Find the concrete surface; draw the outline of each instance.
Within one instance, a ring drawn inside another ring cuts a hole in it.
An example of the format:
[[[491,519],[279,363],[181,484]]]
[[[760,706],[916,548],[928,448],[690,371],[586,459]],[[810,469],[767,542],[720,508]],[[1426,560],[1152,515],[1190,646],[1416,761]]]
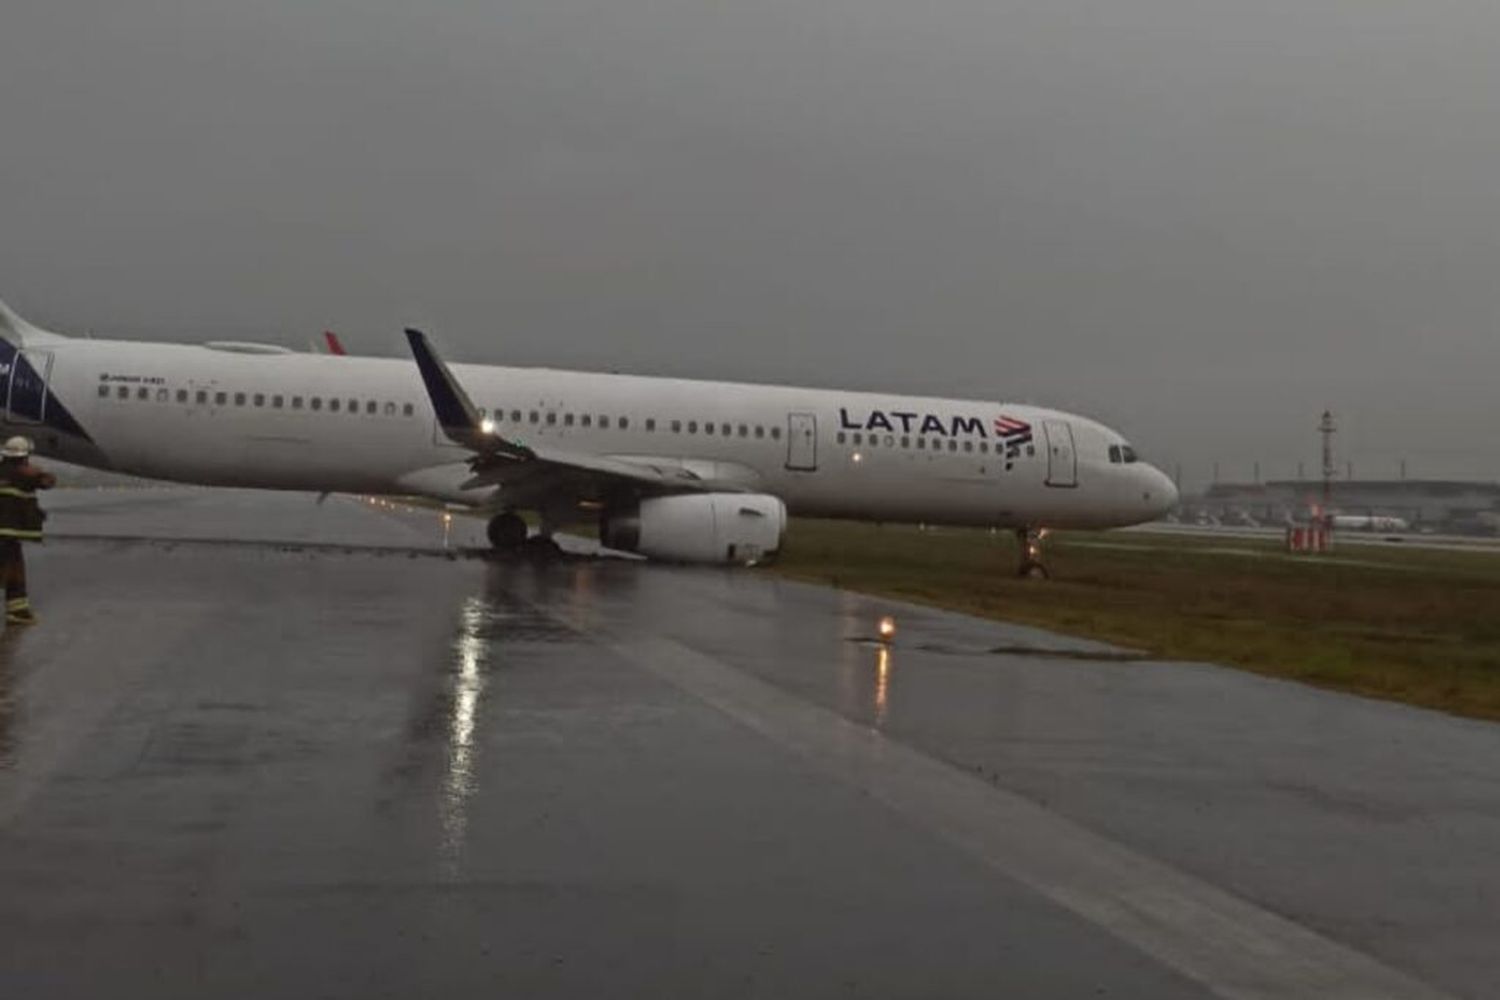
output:
[[[41,625],[0,637],[0,996],[1119,996],[1492,996],[1500,979],[1500,728],[1203,666],[1117,661],[1099,644],[783,581],[763,572],[663,567],[583,557],[537,566],[473,558],[479,523],[359,500],[165,488],[66,492],[50,498],[52,540],[29,553]],[[868,641],[883,613],[900,626],[890,648]]]

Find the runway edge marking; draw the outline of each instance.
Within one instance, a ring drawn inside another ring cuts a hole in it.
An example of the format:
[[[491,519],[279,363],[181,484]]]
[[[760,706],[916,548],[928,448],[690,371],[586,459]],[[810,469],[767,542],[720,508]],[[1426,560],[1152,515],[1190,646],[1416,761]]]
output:
[[[773,741],[804,756],[835,777],[857,787],[991,867],[1229,1000],[1300,998],[1323,1000],[1376,1000],[1404,998],[1435,1000],[1449,996],[1368,956],[1095,833],[1020,796],[987,783],[821,707],[799,700],[736,668],[665,637],[622,638],[570,621],[633,663],[689,693]]]

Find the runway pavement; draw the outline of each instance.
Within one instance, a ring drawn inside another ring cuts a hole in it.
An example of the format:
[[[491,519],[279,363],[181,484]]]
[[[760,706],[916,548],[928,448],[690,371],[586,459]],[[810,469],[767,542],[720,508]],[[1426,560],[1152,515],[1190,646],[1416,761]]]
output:
[[[51,497],[53,539],[30,555],[41,625],[0,637],[0,996],[564,996],[1491,997],[1500,978],[1500,727],[1300,687],[1214,667],[1137,661],[1096,643],[784,581],[761,571],[680,568],[581,556],[539,565],[478,557],[479,523],[353,499],[180,489],[74,490]],[[871,640],[884,614],[900,629],[890,647]]]

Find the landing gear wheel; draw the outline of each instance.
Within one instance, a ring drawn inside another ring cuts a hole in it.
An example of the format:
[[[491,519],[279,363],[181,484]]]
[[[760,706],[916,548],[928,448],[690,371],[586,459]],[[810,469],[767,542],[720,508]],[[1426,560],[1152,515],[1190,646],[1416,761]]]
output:
[[[1050,574],[1042,559],[1042,544],[1046,531],[1034,531],[1027,528],[1016,531],[1020,556],[1017,576],[1023,579],[1034,579],[1045,580],[1050,578]]]
[[[516,551],[522,548],[526,543],[528,531],[525,521],[518,515],[512,512],[506,512],[493,517],[487,525],[487,535],[490,542],[497,551]]]

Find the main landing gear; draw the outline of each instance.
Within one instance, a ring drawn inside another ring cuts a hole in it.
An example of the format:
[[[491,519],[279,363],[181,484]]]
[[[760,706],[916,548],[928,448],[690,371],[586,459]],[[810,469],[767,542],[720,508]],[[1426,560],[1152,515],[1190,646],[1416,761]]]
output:
[[[503,552],[518,552],[527,542],[528,529],[524,520],[516,513],[508,511],[492,517],[487,526],[487,536],[492,546],[497,550]]]
[[[1018,542],[1019,556],[1018,577],[1025,579],[1047,579],[1051,576],[1043,561],[1043,542],[1047,534],[1047,529],[1018,529],[1016,533]]]
[[[537,557],[546,557],[559,554],[561,550],[553,538],[551,529],[545,521],[537,535],[529,535],[526,521],[512,510],[497,515],[490,520],[486,530],[489,541],[496,551],[503,554],[524,554]]]

